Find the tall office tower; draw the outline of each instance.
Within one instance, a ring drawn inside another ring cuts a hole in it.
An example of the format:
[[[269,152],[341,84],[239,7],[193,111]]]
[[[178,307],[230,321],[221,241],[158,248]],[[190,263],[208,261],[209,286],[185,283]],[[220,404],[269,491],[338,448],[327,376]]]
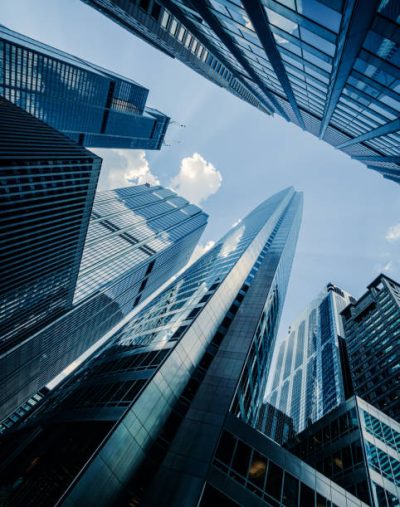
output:
[[[288,416],[288,415],[269,403],[263,403],[261,407],[256,427],[260,431],[276,442],[280,445],[283,444],[295,436],[294,426],[292,417]]]
[[[399,391],[400,379],[400,350],[399,346],[400,332],[400,285],[385,275],[381,274],[368,286],[368,291],[360,298],[348,306],[342,313],[351,372],[355,393],[362,398],[400,423],[400,395]]]
[[[68,138],[3,98],[0,98],[0,315],[0,354],[4,353],[16,347],[30,335],[72,307],[74,292],[100,168],[101,159],[73,142]]]
[[[276,113],[355,158],[363,162],[388,178],[400,183],[400,47],[399,36],[400,5],[398,0],[370,0],[366,1],[340,0],[98,0],[83,0],[146,41],[185,63],[204,76],[267,113]]]
[[[98,193],[95,199],[71,310],[12,349],[0,355],[0,417],[11,417],[3,422],[4,426],[10,425],[15,417],[11,413],[35,394],[125,317],[144,299],[186,265],[207,222],[207,214],[175,193],[160,186],[141,185]]]
[[[303,314],[290,328],[289,335],[277,345],[275,352],[276,356],[276,362],[275,371],[268,387],[269,394],[266,398],[269,404],[277,408],[292,418],[295,431],[301,431],[308,425],[322,417],[345,400],[347,393],[342,373],[346,368],[346,364],[342,366],[343,330],[340,313],[351,300],[351,296],[332,284],[328,284],[318,297],[310,304]]]
[[[84,60],[34,40],[0,25],[0,95],[67,135],[79,144],[87,147],[140,149],[160,149],[169,123],[169,117],[145,105],[149,91],[132,80],[127,79]]]
[[[358,397],[351,397],[343,404],[306,429],[285,445],[288,449],[303,460],[372,507],[395,507],[399,505],[400,500],[400,425],[377,409]]]
[[[110,339],[106,346],[56,389],[38,411],[16,430],[10,431],[0,450],[2,465],[0,483],[10,505],[55,505],[122,505],[126,502],[162,505],[197,505],[205,482],[207,469],[211,461],[229,409],[247,422],[255,421],[264,390],[266,374],[284,299],[301,219],[302,195],[287,189],[265,201],[233,228],[211,249],[166,288]],[[35,463],[25,475],[29,463]]]

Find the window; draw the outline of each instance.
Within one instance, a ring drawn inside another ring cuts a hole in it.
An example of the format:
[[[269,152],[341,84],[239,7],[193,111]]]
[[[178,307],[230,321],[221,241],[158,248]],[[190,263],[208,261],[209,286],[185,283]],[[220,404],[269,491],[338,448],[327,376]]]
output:
[[[229,433],[224,431],[220,440],[216,454],[216,458],[229,466],[234,451],[236,439]]]
[[[263,489],[264,485],[264,480],[266,472],[267,464],[267,459],[261,454],[254,450],[248,473],[248,478],[250,482],[262,489]]]
[[[208,484],[206,484],[202,497],[200,501],[200,507],[209,507],[213,506],[224,507],[239,507],[239,504],[238,504],[216,489]]]
[[[270,495],[278,500],[280,500],[282,482],[283,470],[278,466],[271,462],[270,463],[268,469],[268,473],[266,485],[266,492]]]
[[[243,476],[246,476],[249,468],[250,453],[250,449],[247,445],[240,441],[239,441],[237,445],[235,454],[232,466],[233,469]]]
[[[187,36],[184,44],[186,48],[190,48],[189,47],[192,41],[192,37],[193,38],[191,34],[188,34]]]
[[[314,505],[314,491],[309,487],[302,483],[301,484],[300,505],[300,507],[313,507]]]
[[[170,25],[170,26],[169,30],[172,36],[176,36],[175,35],[177,28],[177,23],[176,19],[173,19]]]
[[[181,26],[178,33],[178,41],[182,42],[183,39],[186,32],[185,28],[182,26]]]
[[[167,11],[164,11],[162,16],[161,25],[164,28],[166,28],[169,20],[170,16]]]
[[[298,501],[298,495],[299,481],[293,476],[285,471],[283,491],[282,502],[285,506],[289,507],[297,505]]]

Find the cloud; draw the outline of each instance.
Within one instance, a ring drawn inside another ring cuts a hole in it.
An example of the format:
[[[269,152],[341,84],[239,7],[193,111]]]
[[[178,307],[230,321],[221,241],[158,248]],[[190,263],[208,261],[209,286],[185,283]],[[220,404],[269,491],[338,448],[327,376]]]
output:
[[[103,159],[101,171],[97,190],[100,191],[126,187],[132,185],[148,183],[155,185],[161,184],[158,178],[152,172],[143,150],[98,149],[93,151]],[[221,173],[210,163],[197,153],[182,159],[179,172],[170,180],[169,186],[179,194],[195,204],[199,204],[218,191],[222,182]]]
[[[193,203],[199,204],[218,191],[222,182],[222,175],[212,164],[208,162],[198,153],[194,153],[191,157],[187,157],[182,159],[179,173],[171,180],[170,185],[173,190]]]
[[[191,257],[188,264],[192,264],[196,261],[205,253],[209,250],[215,245],[215,241],[211,240],[204,244],[200,244],[196,245],[196,246]]]
[[[393,269],[393,265],[392,261],[390,261],[384,265],[382,269],[383,272],[391,272]]]
[[[399,223],[389,228],[385,237],[386,240],[390,242],[392,242],[396,241],[400,239],[400,223]]]
[[[142,150],[122,150],[118,149],[102,150],[92,150],[103,159],[103,162],[98,185],[97,191],[108,190],[130,186],[131,185],[148,183],[155,185],[160,183],[157,177],[152,173],[144,151]]]

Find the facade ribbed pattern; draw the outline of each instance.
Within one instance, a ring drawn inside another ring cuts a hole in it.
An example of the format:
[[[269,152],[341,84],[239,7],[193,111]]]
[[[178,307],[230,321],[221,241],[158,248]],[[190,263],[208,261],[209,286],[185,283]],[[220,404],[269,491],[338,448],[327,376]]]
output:
[[[400,423],[400,401],[399,392],[400,370],[400,285],[385,275],[381,275],[368,286],[368,291],[356,302],[348,307],[342,312],[347,346],[349,355],[351,374],[353,381],[355,393]]]
[[[105,148],[148,149],[160,149],[170,119],[161,113],[145,106],[148,94],[148,90],[131,80],[126,79],[90,63],[0,26],[0,95],[67,135],[79,144],[89,147]]]
[[[1,354],[17,345],[29,335],[67,310],[72,306],[72,301],[101,162],[95,155],[76,145],[69,139],[6,100],[0,98],[0,264],[1,268],[0,349]]]
[[[207,215],[198,208],[171,191],[158,186],[140,185],[96,194],[73,300],[69,301],[72,309],[7,353],[0,357],[1,401],[1,416],[5,417],[49,382],[131,312],[141,302],[183,267],[188,261],[207,222]]]
[[[293,418],[294,427],[295,431],[301,431],[308,425],[317,420],[344,401],[344,385],[339,346],[339,337],[343,337],[343,331],[341,321],[340,312],[350,301],[351,296],[330,283],[325,290],[309,306],[303,316],[292,325],[290,334],[279,346],[273,379],[270,383],[267,401],[286,413],[286,415]]]
[[[400,42],[399,35],[400,5],[398,0],[339,1],[335,0],[195,0],[162,0],[143,2],[139,0],[83,0],[127,29],[163,51],[179,59],[202,75],[267,113],[276,113],[345,152],[393,181],[400,182],[400,84]]]

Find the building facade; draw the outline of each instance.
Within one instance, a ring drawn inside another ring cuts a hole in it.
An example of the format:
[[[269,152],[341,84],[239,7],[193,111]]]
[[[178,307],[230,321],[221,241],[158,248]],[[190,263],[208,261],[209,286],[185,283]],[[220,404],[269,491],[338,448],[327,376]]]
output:
[[[285,445],[288,449],[317,470],[372,507],[394,507],[400,504],[400,425],[395,421],[361,399],[356,397],[351,397],[344,403],[299,434]]]
[[[0,25],[0,95],[9,100],[44,122],[61,131],[79,144],[88,147],[134,149],[160,149],[169,123],[169,118],[156,110],[146,106],[148,90],[135,82],[88,62],[20,34]]]
[[[101,164],[101,159],[73,142],[68,138],[5,99],[0,98],[0,276],[1,280],[0,313],[0,354],[6,353],[18,345],[30,335],[71,308],[82,254]]]
[[[276,113],[367,165],[393,181],[400,182],[400,66],[400,51],[399,30],[400,8],[398,0],[371,0],[367,2],[344,0],[195,0],[83,0],[123,27],[171,56],[175,57],[212,81],[269,114]]]
[[[263,403],[260,410],[257,425],[257,429],[280,445],[285,443],[294,437],[295,433],[292,417],[288,416],[288,415],[269,403]]]
[[[310,304],[302,316],[290,328],[290,332],[286,338],[278,343],[276,350],[275,371],[270,382],[266,399],[270,405],[277,408],[291,418],[296,432],[302,431],[305,427],[323,416],[343,402],[347,396],[343,372],[346,368],[341,355],[342,342],[344,334],[340,313],[353,298],[347,293],[332,284],[328,284],[318,297]]]
[[[351,372],[355,393],[369,403],[400,423],[400,396],[399,392],[400,374],[400,285],[385,275],[381,274],[369,285],[366,293],[359,299],[348,306],[342,313]]]
[[[139,185],[96,194],[72,303],[72,309],[50,324],[0,356],[0,414],[3,419],[30,398],[86,351],[131,312],[142,301],[186,265],[207,223],[207,215],[200,209],[172,191],[159,186]]]
[[[219,506],[230,507],[272,507],[364,507],[368,505],[288,451],[260,432],[250,427],[237,418],[229,414],[211,466],[208,473],[206,486],[199,507]]]
[[[2,462],[1,489],[10,505],[32,502],[36,505],[81,505],[86,504],[107,505],[143,502],[150,505],[197,505],[205,484],[207,468],[211,463],[228,412],[251,424],[256,420],[265,386],[266,374],[284,299],[301,219],[302,196],[288,188],[265,201],[233,228],[211,249],[166,288],[110,339],[104,347],[54,390],[46,402],[19,427],[9,432],[1,447]],[[23,472],[32,460],[34,464],[28,474]]]

